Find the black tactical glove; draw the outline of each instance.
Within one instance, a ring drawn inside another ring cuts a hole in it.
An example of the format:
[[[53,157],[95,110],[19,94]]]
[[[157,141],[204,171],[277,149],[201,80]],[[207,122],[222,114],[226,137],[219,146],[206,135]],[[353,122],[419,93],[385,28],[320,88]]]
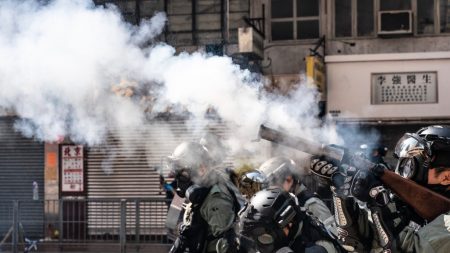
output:
[[[322,156],[313,156],[312,158],[311,156],[310,168],[312,173],[322,178],[330,180],[332,175],[337,171],[338,171],[338,166],[333,163]]]
[[[354,181],[355,176],[358,172],[356,168],[348,165],[344,164],[339,167],[337,172],[333,174],[331,178],[332,184],[332,191],[338,196],[342,198],[347,198],[352,196],[351,192],[351,188]]]
[[[349,197],[353,197],[360,201],[367,203],[368,202],[374,202],[384,206],[388,201],[386,192],[382,185],[382,184],[377,175],[377,171],[385,168],[383,164],[376,165],[377,168],[373,169],[363,168],[359,169],[345,164],[340,167],[339,172],[332,175],[332,183],[335,188],[335,191],[337,195],[344,198]]]

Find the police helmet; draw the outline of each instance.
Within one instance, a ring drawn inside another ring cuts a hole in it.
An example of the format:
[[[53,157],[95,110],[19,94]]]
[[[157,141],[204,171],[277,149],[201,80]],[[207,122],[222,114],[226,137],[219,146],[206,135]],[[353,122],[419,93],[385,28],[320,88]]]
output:
[[[294,240],[299,228],[300,224],[304,217],[304,213],[300,209],[298,202],[295,196],[277,187],[270,187],[256,193],[240,213],[240,224],[239,228],[242,235],[251,239],[256,246],[258,251],[262,253],[274,252],[281,248],[288,246]]]
[[[434,125],[426,127],[420,129],[416,132],[418,135],[424,138],[428,141],[432,141],[438,139],[444,140],[446,141],[450,140],[450,126],[446,125]]]
[[[207,149],[202,145],[198,143],[194,142],[183,142],[177,146],[171,155],[167,157],[172,164],[173,165],[172,169],[176,170],[183,169],[189,169],[194,170],[198,169],[202,165],[209,165],[211,162],[211,157],[210,157]]]
[[[300,183],[300,173],[297,167],[295,162],[291,159],[284,157],[273,157],[265,162],[260,166],[258,170],[266,176],[268,181],[269,185],[273,185],[282,186],[283,183],[288,176],[292,176],[294,182],[294,186]]]
[[[208,150],[202,145],[198,143],[194,142],[183,142],[177,146],[171,155],[164,160],[166,169],[174,176],[178,186],[177,193],[180,197],[184,197],[186,192],[187,188],[193,184],[193,180],[198,177],[198,173],[201,166],[209,167],[212,163],[212,159],[209,155]]]
[[[417,134],[426,140],[429,144],[433,157],[431,164],[432,167],[450,167],[450,126],[446,125],[435,125],[431,126],[425,127],[417,131]]]
[[[395,172],[406,178],[413,180],[422,185],[427,185],[428,181],[428,169],[439,167],[450,167],[450,159],[448,158],[450,154],[450,126],[444,126],[434,125],[422,128],[415,133],[406,133],[397,143],[394,151],[394,155],[398,160]]]

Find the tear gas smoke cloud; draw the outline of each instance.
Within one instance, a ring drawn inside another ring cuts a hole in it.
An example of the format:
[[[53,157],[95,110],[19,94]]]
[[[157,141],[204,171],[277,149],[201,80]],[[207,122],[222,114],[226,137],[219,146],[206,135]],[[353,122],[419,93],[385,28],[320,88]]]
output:
[[[158,13],[138,27],[123,22],[118,10],[114,6],[96,7],[91,1],[83,0],[67,1],[61,0],[49,1],[45,4],[34,1],[0,1],[0,58],[0,109],[14,111],[20,118],[14,126],[25,135],[47,141],[54,141],[65,135],[75,142],[90,145],[102,144],[109,129],[138,129],[144,122],[145,117],[152,117],[172,106],[172,110],[187,109],[191,114],[196,127],[209,107],[213,107],[232,130],[233,135],[227,142],[232,153],[244,150],[251,152],[261,149],[262,144],[249,141],[256,137],[259,124],[268,123],[272,126],[287,129],[292,133],[316,139],[337,141],[335,131],[327,126],[321,126],[316,117],[318,94],[315,89],[302,85],[288,98],[264,93],[261,83],[247,70],[242,70],[228,57],[210,56],[200,52],[175,54],[175,49],[163,43],[154,41],[156,36],[161,33],[166,22],[165,14]],[[147,105],[137,91],[152,95],[154,99],[148,102],[153,110],[144,114],[143,105]]]

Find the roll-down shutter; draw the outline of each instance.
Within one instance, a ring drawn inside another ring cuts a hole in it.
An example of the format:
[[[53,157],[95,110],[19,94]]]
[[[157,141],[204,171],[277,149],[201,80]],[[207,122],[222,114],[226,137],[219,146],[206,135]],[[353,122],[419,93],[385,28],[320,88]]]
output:
[[[130,129],[126,131],[112,131],[105,144],[87,149],[86,155],[87,161],[87,195],[89,199],[100,198],[118,198],[122,199],[145,198],[154,196],[165,197],[164,191],[160,189],[159,172],[162,157],[170,155],[176,146],[184,141],[198,141],[203,133],[194,129],[199,129],[200,125],[187,124],[183,121],[154,121],[139,129]],[[141,220],[148,220],[151,227],[159,227],[163,232],[168,207],[163,203],[149,203],[149,207],[141,207]],[[209,131],[223,137],[227,132],[225,125],[218,123],[209,123],[206,127]],[[91,224],[95,224],[94,217],[99,215],[97,209],[93,206],[88,208]],[[166,170],[162,173],[167,175]]]
[[[0,120],[0,239],[6,234],[12,225],[12,200],[19,200],[19,217],[24,231],[27,237],[34,238],[43,238],[45,229],[43,223],[44,207],[43,203],[44,195],[44,144],[23,136],[19,133],[15,131],[13,126],[16,118],[10,117],[1,117]],[[34,180],[38,185],[38,190],[39,200],[33,200],[33,184]]]

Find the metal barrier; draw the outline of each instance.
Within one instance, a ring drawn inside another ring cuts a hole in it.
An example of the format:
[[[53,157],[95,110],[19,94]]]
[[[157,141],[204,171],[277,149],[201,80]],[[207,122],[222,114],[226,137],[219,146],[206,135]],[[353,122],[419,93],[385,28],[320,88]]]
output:
[[[168,200],[161,198],[145,198],[141,199],[68,199],[37,201],[0,201],[0,252],[10,252],[17,253],[33,242],[49,251],[75,250],[80,251],[95,251],[95,245],[103,250],[107,246],[112,246],[109,252],[128,252],[139,251],[141,247],[161,245],[166,247],[173,242],[167,237],[165,222],[168,206]],[[34,213],[29,210],[37,210]],[[29,215],[35,213],[41,215]]]

